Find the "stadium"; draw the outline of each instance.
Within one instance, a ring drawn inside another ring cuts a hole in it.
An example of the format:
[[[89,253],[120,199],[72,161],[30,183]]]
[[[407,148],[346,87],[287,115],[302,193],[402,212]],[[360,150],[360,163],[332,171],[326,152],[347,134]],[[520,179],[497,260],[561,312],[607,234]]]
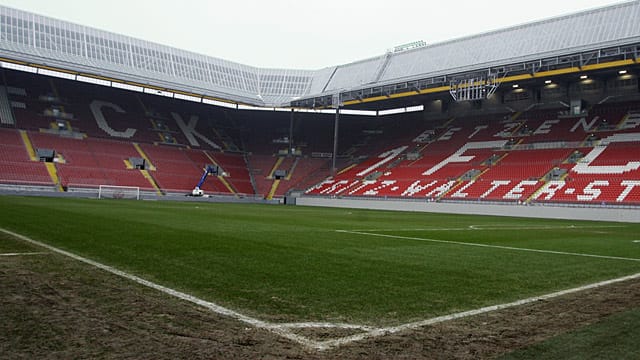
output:
[[[433,44],[420,41],[398,46],[379,56],[316,70],[259,68],[10,8],[0,5],[0,275],[2,279],[0,352],[8,358],[475,358],[639,358],[640,277],[640,0],[626,2]]]

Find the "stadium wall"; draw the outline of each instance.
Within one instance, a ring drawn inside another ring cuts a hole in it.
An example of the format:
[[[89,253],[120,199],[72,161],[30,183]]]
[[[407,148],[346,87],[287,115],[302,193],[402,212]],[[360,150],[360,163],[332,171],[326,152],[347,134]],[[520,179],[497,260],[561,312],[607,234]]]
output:
[[[483,215],[558,219],[573,220],[584,220],[640,223],[640,210],[636,209],[620,208],[563,207],[559,206],[514,205],[459,203],[443,203],[420,201],[406,201],[359,199],[336,199],[304,196],[296,199],[296,205],[347,208],[385,210],[441,213]]]

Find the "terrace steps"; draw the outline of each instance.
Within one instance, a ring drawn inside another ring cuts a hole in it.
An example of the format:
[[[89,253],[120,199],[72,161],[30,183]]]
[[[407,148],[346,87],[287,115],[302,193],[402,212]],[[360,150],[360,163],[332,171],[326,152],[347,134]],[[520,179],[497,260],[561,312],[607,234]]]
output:
[[[24,130],[19,130],[20,134],[25,146],[26,151],[27,151],[31,161],[38,161],[35,150],[31,141],[26,131]]]
[[[281,180],[277,179],[275,180],[274,180],[270,190],[266,198],[268,200],[274,199],[273,198],[280,184]]]
[[[155,180],[148,171],[149,170],[141,170],[143,169],[139,170],[142,175],[149,183],[156,192],[159,195],[163,195],[163,194],[160,188]]]
[[[229,191],[231,193],[235,195],[237,194],[237,192],[226,179],[221,175],[219,175],[217,176],[220,181]]]
[[[277,170],[284,160],[284,158],[282,157],[278,157],[274,165],[270,171],[267,177],[269,179],[273,179],[275,171]]]
[[[64,190],[61,184],[59,177],[57,173],[57,169],[54,163],[45,162],[45,166],[49,175],[50,176],[52,181],[55,185],[57,191],[59,192],[63,192]]]
[[[154,171],[156,170],[155,166],[153,164],[150,160],[146,153],[144,151],[140,146],[138,143],[133,143],[133,145],[136,150],[143,159],[145,159],[145,160],[148,165],[149,170]]]

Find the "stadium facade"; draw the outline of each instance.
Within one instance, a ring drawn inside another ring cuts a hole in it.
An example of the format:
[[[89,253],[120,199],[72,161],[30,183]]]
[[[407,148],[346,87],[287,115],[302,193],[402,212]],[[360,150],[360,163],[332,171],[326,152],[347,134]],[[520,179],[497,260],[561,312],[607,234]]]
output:
[[[220,59],[5,7],[0,7],[0,49],[5,66],[26,65],[50,75],[46,70],[63,72],[70,78],[81,76],[82,81],[93,81],[109,85],[130,84],[167,96],[186,96],[188,100],[203,99],[255,106],[333,107],[354,105],[393,98],[449,91],[454,84],[471,80],[498,85],[505,82],[635,64],[639,56],[640,38],[640,1],[630,1],[619,4],[435,44],[398,48],[377,57],[316,70],[264,69]]]

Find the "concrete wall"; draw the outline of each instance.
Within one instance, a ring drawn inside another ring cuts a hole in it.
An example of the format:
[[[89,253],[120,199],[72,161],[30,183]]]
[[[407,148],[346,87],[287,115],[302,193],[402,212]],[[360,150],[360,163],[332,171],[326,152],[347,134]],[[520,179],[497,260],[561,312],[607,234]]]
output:
[[[296,199],[296,205],[348,208],[406,211],[442,213],[485,215],[559,219],[580,220],[592,220],[640,223],[640,209],[602,208],[592,208],[524,205],[510,205],[459,203],[443,203],[415,201],[354,199],[334,199],[314,197],[301,197]]]

